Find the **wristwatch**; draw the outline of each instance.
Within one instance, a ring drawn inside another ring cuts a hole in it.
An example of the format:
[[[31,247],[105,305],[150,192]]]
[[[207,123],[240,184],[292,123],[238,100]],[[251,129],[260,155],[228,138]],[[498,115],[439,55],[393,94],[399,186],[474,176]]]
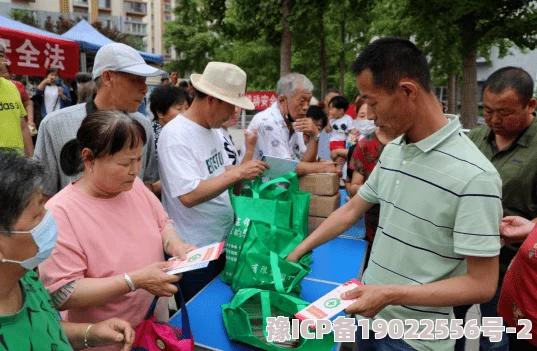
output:
[[[316,136],[314,136],[310,137],[310,139],[315,141],[319,141],[321,133],[320,133]]]

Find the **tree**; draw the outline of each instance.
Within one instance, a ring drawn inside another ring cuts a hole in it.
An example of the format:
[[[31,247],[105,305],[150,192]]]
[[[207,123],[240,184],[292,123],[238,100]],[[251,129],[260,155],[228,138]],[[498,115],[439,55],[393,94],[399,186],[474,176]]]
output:
[[[20,22],[37,28],[41,28],[37,22],[32,12],[33,11],[21,9],[11,9],[9,13],[9,16],[13,19]]]
[[[462,97],[461,120],[465,128],[472,128],[477,124],[478,100],[476,62],[478,56],[488,58],[492,46],[499,47],[501,55],[507,54],[508,48],[515,45],[521,48],[534,49],[537,42],[537,5],[529,0],[515,0],[511,1],[497,0],[482,1],[478,0],[404,0],[386,3],[377,0],[375,16],[377,17],[376,26],[380,33],[392,35],[401,33],[412,38],[430,59],[431,71],[449,77],[452,85],[458,74],[462,72]]]
[[[216,11],[210,5],[216,6],[216,2],[197,0],[182,0],[174,10],[175,16],[175,21],[165,23],[164,40],[165,47],[168,48],[173,45],[178,56],[178,61],[177,66],[180,75],[184,75],[188,72],[201,72],[214,55],[215,51],[220,45],[221,40],[214,24],[215,20],[211,20],[209,15]]]

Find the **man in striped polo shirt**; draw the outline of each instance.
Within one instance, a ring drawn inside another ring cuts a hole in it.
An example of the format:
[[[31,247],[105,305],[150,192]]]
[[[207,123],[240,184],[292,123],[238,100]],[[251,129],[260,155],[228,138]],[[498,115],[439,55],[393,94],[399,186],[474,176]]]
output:
[[[288,260],[295,261],[314,248],[334,238],[352,226],[374,204],[379,203],[381,207],[379,224],[368,265],[361,279],[364,285],[346,294],[345,298],[357,299],[346,311],[369,319],[402,320],[405,325],[405,333],[410,331],[410,318],[421,322],[415,340],[408,334],[404,340],[392,339],[388,336],[377,341],[371,331],[368,339],[362,339],[360,327],[357,333],[359,350],[386,349],[452,350],[456,341],[449,338],[450,321],[453,317],[452,306],[485,302],[492,298],[496,289],[498,277],[498,257],[500,248],[499,225],[502,217],[501,194],[501,180],[495,168],[463,133],[457,116],[443,115],[434,95],[427,61],[419,49],[408,40],[388,37],[376,40],[365,48],[354,63],[353,70],[357,77],[357,85],[363,97],[375,113],[375,124],[383,130],[399,137],[386,146],[375,169],[365,184],[350,202],[335,212],[288,256]],[[429,341],[423,324],[428,320],[442,324],[445,319],[446,327],[433,326]]]

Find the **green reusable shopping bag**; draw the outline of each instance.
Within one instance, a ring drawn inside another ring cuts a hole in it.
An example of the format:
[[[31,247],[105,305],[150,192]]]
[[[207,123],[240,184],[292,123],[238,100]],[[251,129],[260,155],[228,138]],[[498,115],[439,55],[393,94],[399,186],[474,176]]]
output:
[[[228,336],[231,340],[239,341],[265,350],[274,351],[289,347],[293,341],[282,344],[267,341],[267,317],[289,317],[290,320],[294,318],[293,315],[310,304],[309,303],[293,296],[270,291],[266,291],[258,289],[242,289],[233,298],[229,304],[222,305],[223,318]],[[293,349],[299,351],[327,351],[332,350],[335,345],[333,335],[331,332],[322,339],[305,339],[299,338],[294,345]]]
[[[231,288],[235,292],[245,288],[256,288],[275,291],[282,293],[300,293],[301,288],[300,281],[311,272],[311,253],[304,255],[298,263],[289,262],[284,259],[302,242],[302,236],[292,229],[275,226],[258,221],[251,221],[244,242],[237,258],[235,270],[232,279]]]
[[[231,280],[235,270],[237,259],[247,232],[248,223],[252,220],[257,220],[283,227],[292,227],[305,238],[308,231],[308,218],[310,199],[310,194],[301,192],[298,187],[298,179],[293,171],[283,176],[264,183],[260,177],[253,182],[244,181],[250,187],[243,190],[241,196],[235,196],[230,187],[229,192],[231,203],[236,215],[236,221],[226,241],[226,265],[220,277],[224,283],[231,284]],[[281,184],[287,184],[287,187],[282,187]]]

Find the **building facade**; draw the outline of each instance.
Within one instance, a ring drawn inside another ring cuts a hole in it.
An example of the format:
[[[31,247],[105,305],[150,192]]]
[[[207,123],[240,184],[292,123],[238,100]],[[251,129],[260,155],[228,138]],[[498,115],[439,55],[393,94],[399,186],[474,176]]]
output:
[[[176,58],[174,50],[165,50],[163,42],[164,23],[173,20],[173,9],[177,0],[0,0],[0,15],[10,18],[13,10],[27,10],[34,18],[37,24],[43,28],[49,17],[53,24],[61,17],[67,17],[75,21],[83,19],[91,23],[98,21],[105,27],[117,28],[122,33],[138,36],[144,40],[144,51],[164,56],[165,62]]]

